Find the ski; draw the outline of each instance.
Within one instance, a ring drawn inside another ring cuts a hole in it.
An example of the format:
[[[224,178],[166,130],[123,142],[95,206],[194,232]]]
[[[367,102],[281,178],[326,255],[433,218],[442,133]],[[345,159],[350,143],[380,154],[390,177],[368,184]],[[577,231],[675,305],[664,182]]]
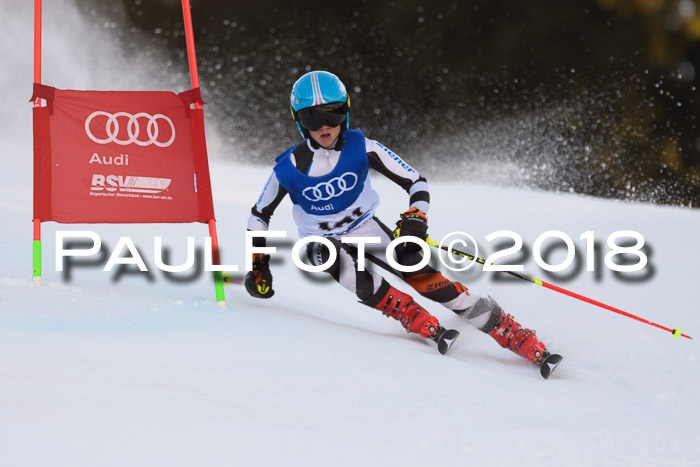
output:
[[[546,379],[549,378],[554,371],[563,359],[562,355],[556,354],[551,354],[546,352],[544,356],[540,362],[540,373],[542,377]]]
[[[440,354],[445,355],[450,349],[460,334],[459,331],[452,329],[446,329],[439,325],[438,332],[430,338],[438,344],[438,350]]]

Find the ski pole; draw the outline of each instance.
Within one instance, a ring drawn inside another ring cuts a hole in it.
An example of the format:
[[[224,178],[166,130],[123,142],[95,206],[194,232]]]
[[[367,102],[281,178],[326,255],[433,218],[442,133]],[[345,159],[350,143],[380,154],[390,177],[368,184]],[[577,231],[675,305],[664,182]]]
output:
[[[513,276],[572,297],[608,310],[639,321],[658,328],[672,333],[674,340],[681,336],[689,339],[693,338],[681,332],[679,327],[672,329],[606,304],[565,289],[530,276],[513,271],[502,271]],[[453,248],[449,249],[439,243],[432,240],[428,236],[426,243],[431,246],[466,258],[470,260],[485,264],[485,260]]]

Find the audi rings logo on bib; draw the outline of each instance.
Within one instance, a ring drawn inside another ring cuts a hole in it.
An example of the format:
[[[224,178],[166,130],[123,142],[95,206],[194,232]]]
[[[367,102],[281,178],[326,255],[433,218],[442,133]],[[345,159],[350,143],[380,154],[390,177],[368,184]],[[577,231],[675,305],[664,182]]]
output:
[[[326,201],[339,196],[355,187],[357,183],[358,177],[354,172],[347,172],[337,177],[335,177],[325,182],[318,183],[317,185],[304,189],[302,193],[305,198],[313,202]]]
[[[88,137],[96,143],[101,144],[115,143],[123,146],[133,144],[144,146],[154,145],[162,148],[170,146],[175,139],[176,134],[174,124],[170,118],[162,114],[151,115],[144,112],[133,114],[125,112],[118,112],[113,114],[103,111],[96,111],[89,115],[85,122],[85,131]]]

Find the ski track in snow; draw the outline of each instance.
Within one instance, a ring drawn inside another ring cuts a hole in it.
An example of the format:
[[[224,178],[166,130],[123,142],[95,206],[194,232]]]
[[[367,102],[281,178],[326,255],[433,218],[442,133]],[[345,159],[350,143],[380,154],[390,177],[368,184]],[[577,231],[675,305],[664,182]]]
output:
[[[428,341],[406,334],[398,323],[359,304],[351,294],[324,278],[312,278],[292,265],[290,244],[297,238],[287,199],[273,218],[272,229],[288,231],[272,266],[276,296],[266,301],[250,298],[240,286],[227,287],[227,309],[217,307],[209,273],[179,284],[153,268],[153,237],[160,234],[173,251],[173,263],[183,262],[185,237],[194,234],[200,247],[207,232],[205,225],[43,225],[44,285],[35,288],[31,281],[32,160],[30,94],[31,58],[16,52],[31,42],[31,9],[16,2],[18,20],[9,25],[2,51],[23,77],[4,76],[0,81],[12,90],[10,116],[2,116],[4,169],[0,174],[0,208],[3,220],[0,259],[0,466],[232,466],[493,465],[700,466],[698,341],[676,340],[663,331],[522,281],[495,281],[489,273],[446,274],[462,280],[477,293],[490,294],[523,325],[535,329],[549,348],[566,358],[551,380],[543,381],[536,369],[434,303],[419,300],[447,326],[463,332],[449,356],[441,357]],[[607,234],[626,229],[641,231],[650,247],[651,279],[637,283],[624,282],[604,268],[600,277],[582,270],[563,283],[546,277],[529,255],[524,264],[527,273],[698,337],[700,333],[696,294],[698,211],[601,200],[569,194],[544,193],[473,184],[467,179],[462,183],[431,183],[430,229],[435,238],[458,229],[471,233],[486,248],[485,235],[504,228],[520,233],[529,249],[539,234],[555,228],[573,237],[581,261],[584,253],[579,234],[592,229],[604,250]],[[244,232],[249,211],[270,171],[224,163],[222,154],[211,153],[211,173],[223,263],[244,265]],[[95,230],[109,248],[122,236],[131,236],[151,268],[151,276],[102,272],[99,265],[74,267],[69,280],[54,268],[56,230]],[[374,177],[373,182],[383,198],[377,215],[390,226],[407,205],[407,195],[391,182]],[[67,67],[45,82],[60,85],[74,72]],[[410,293],[399,281],[389,278],[395,285]]]

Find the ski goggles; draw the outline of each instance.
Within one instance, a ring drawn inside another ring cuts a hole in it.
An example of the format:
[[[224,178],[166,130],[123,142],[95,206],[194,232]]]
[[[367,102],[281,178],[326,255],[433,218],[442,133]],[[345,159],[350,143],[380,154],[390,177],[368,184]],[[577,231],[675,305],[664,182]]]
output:
[[[337,127],[346,120],[346,111],[344,103],[325,105],[302,109],[298,113],[298,121],[302,127],[310,131],[316,131],[324,126]]]

